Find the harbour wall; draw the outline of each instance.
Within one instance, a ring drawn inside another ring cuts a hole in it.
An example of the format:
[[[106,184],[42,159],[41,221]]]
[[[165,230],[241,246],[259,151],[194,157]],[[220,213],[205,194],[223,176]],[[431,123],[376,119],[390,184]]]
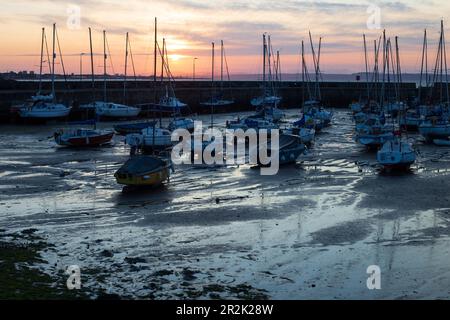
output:
[[[146,81],[128,81],[126,94],[124,98],[124,82],[117,80],[110,80],[107,84],[107,93],[108,101],[133,105],[155,102],[155,97],[164,94],[165,88],[160,82]],[[57,81],[55,86],[58,100],[74,107],[71,117],[77,118],[77,105],[91,102],[94,98],[99,101],[103,100],[103,82],[99,78],[95,83],[95,94],[90,81]],[[0,80],[0,122],[8,122],[17,120],[10,111],[13,106],[20,105],[36,93],[38,85],[36,81],[22,81]],[[329,107],[345,108],[353,101],[357,101],[361,97],[365,97],[367,90],[364,82],[321,82],[320,87],[323,104]],[[217,112],[235,112],[253,110],[250,101],[261,94],[261,82],[255,81],[231,81],[224,85],[225,99],[231,98],[235,99],[235,104]],[[211,82],[205,81],[176,81],[175,90],[178,98],[189,105],[190,112],[201,114],[210,112],[209,108],[202,107],[199,103],[208,101],[211,95]],[[283,98],[281,108],[299,108],[304,98],[309,99],[307,86],[300,82],[279,82],[276,89]],[[416,83],[402,83],[401,90],[403,97],[411,99],[417,95]],[[51,88],[50,82],[43,82],[43,92],[49,92]],[[394,95],[394,87],[391,83],[386,89]],[[314,91],[314,85],[310,85],[310,90]]]

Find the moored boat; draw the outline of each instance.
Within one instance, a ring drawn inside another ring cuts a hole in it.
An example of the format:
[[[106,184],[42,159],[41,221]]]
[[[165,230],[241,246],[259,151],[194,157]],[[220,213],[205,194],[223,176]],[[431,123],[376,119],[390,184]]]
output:
[[[104,145],[110,143],[114,135],[114,133],[110,131],[105,131],[89,129],[76,129],[74,130],[60,130],[54,133],[54,138],[57,144],[62,146],[75,147],[94,147]]]
[[[415,162],[416,158],[416,154],[411,144],[406,141],[404,141],[401,137],[396,135],[395,138],[384,143],[382,148],[377,152],[377,161],[382,165],[385,170],[408,170],[413,163]]]
[[[171,171],[173,168],[169,159],[154,156],[138,155],[130,158],[115,174],[116,181],[119,184],[131,187],[157,187],[169,180]]]
[[[115,124],[114,129],[117,133],[121,135],[125,135],[135,133],[141,133],[144,129],[152,127],[156,125],[156,121],[147,121],[145,122],[122,124],[116,125]]]
[[[45,95],[41,92],[42,87],[43,57],[44,43],[46,38],[44,27],[42,30],[41,57],[40,63],[39,86],[39,90],[37,94],[31,98],[31,101],[26,103],[18,109],[19,116],[22,118],[49,119],[63,118],[68,116],[71,110],[71,108],[56,102],[55,87],[55,65],[57,56],[56,51],[57,45],[60,53],[62,52],[58,42],[56,42],[56,24],[53,24],[53,51],[51,71],[51,83],[52,87],[51,94]],[[62,62],[62,55],[59,56]]]

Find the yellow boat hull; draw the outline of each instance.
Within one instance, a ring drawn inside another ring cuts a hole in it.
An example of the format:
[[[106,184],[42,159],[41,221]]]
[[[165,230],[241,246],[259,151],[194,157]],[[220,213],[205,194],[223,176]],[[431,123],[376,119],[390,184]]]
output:
[[[115,173],[115,177],[118,184],[129,186],[147,186],[145,187],[154,186],[158,186],[162,184],[169,179],[170,175],[170,168],[163,168],[162,170],[149,174],[141,175],[121,174]]]

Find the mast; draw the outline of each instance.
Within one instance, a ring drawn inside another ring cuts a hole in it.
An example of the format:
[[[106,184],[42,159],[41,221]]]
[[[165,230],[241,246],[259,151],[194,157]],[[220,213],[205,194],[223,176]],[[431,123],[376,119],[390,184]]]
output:
[[[320,87],[319,83],[320,79],[320,63],[321,53],[322,41],[322,37],[320,37],[319,40],[319,44],[317,57],[317,61],[316,80],[316,86],[317,94],[320,102],[322,100],[321,95]]]
[[[103,91],[104,97],[103,101],[106,102],[107,100],[107,68],[106,64],[107,60],[106,45],[106,32],[104,29],[103,34],[103,39],[104,57],[103,69],[104,82],[104,86]]]
[[[157,66],[157,17],[155,17],[154,34],[154,71],[154,75],[153,75],[155,87],[156,87],[157,77],[157,70],[156,72]]]
[[[223,40],[221,40],[221,82],[220,86],[221,90],[221,95],[223,91],[223,80],[224,64],[224,47]]]
[[[302,39],[301,46],[301,57],[302,63],[301,61],[302,69],[302,107],[304,107],[305,97],[305,76],[304,51],[304,42]]]
[[[127,72],[128,56],[129,50],[128,52],[129,40],[129,34],[127,31],[126,36],[126,45],[125,58],[125,62],[124,79],[123,97],[123,101],[125,105],[126,103],[126,94],[127,76]]]
[[[266,34],[263,34],[263,80],[264,86],[265,88],[266,76]]]
[[[274,95],[273,80],[272,67],[272,63],[271,61],[272,57],[272,53],[271,38],[269,34],[268,39],[267,47],[266,45],[268,51],[267,55],[268,61],[269,78],[268,79],[270,83],[271,94]]]
[[[216,43],[212,42],[212,62],[211,83],[212,87],[211,106],[211,128],[215,127],[214,126],[214,120],[213,116],[214,112],[214,104],[213,106],[214,101],[214,97],[215,93],[214,86],[214,81],[215,77],[214,75],[215,57],[215,44]]]
[[[427,48],[427,31],[425,28],[424,33],[422,52],[421,71],[420,75],[419,94],[419,103],[421,102],[422,92],[423,79],[424,67],[424,63],[426,66],[425,76],[426,78],[426,87],[428,87],[428,67]]]
[[[91,29],[89,26],[89,31],[90,49],[91,68],[92,86],[92,102],[94,109],[95,107],[95,79],[94,62],[94,58],[92,40],[92,36]],[[96,128],[96,123],[94,123],[94,128]]]
[[[368,102],[370,102],[370,97],[369,80],[368,65],[367,48],[366,40],[366,36],[367,35],[363,34],[364,46],[365,61],[366,77],[367,95],[367,97]]]
[[[383,75],[382,79],[381,98],[380,105],[382,110],[384,110],[385,91],[385,87],[386,71],[386,34],[384,29],[383,31]]]
[[[276,68],[276,79],[277,81],[281,81],[281,77],[280,64],[280,54],[278,49],[277,51]]]
[[[45,32],[45,28],[42,28],[42,35],[41,48],[40,63],[39,80],[39,87],[38,94],[41,94],[42,86],[42,80],[43,66],[43,62],[44,44]]]
[[[55,50],[56,40],[55,42],[56,34],[56,23],[54,23],[53,26],[53,45],[52,43],[53,48],[52,55],[53,53],[52,60],[52,93],[53,101],[55,101],[55,63],[56,55]]]
[[[398,95],[399,100],[401,100],[402,99],[401,90],[402,79],[401,66],[399,50],[398,36],[395,37],[396,53],[396,63],[397,71]]]
[[[163,43],[162,52],[161,56],[162,54],[162,58],[161,73],[161,79],[160,77],[161,84],[163,82],[164,78],[165,59],[165,38],[163,38]]]
[[[448,74],[447,61],[446,50],[445,35],[443,23],[443,19],[441,22],[442,33],[443,49],[443,55],[445,72],[445,76],[446,92],[446,99],[447,97],[446,105],[447,109],[449,106],[449,101],[450,103],[449,94],[449,83]]]

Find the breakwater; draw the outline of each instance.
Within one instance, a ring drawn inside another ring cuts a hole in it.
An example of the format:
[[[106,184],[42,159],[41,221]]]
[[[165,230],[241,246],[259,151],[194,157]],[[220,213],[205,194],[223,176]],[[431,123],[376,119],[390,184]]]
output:
[[[110,80],[107,85],[107,93],[108,101],[133,105],[149,103],[153,103],[157,97],[164,93],[165,87],[161,82],[145,81],[128,81],[126,93],[124,96],[124,82],[119,80]],[[103,100],[103,82],[99,78],[95,84],[94,93],[91,81],[57,81],[56,86],[56,93],[58,100],[74,107],[73,118],[77,117],[77,105],[88,103],[94,99]],[[15,116],[10,112],[11,107],[21,104],[36,93],[38,85],[36,81],[18,81],[0,80],[0,121],[4,122],[13,121]],[[323,104],[330,107],[346,107],[352,102],[366,95],[366,86],[364,82],[324,82],[320,84]],[[255,81],[231,81],[224,84],[224,93],[226,98],[233,98],[236,103],[225,110],[217,110],[217,112],[234,112],[252,110],[250,100],[262,93],[261,82]],[[209,113],[209,110],[199,104],[208,100],[212,94],[211,82],[205,81],[177,81],[175,87],[177,97],[182,101],[188,104],[192,113]],[[301,105],[304,96],[308,100],[308,88],[301,82],[285,82],[277,83],[277,90],[283,98],[281,108],[297,108]],[[402,83],[401,88],[402,96],[411,99],[417,95],[416,83]],[[49,92],[51,87],[50,82],[43,82],[43,92]],[[386,89],[394,95],[394,85],[392,84]],[[310,84],[310,89],[314,90],[314,86]]]

